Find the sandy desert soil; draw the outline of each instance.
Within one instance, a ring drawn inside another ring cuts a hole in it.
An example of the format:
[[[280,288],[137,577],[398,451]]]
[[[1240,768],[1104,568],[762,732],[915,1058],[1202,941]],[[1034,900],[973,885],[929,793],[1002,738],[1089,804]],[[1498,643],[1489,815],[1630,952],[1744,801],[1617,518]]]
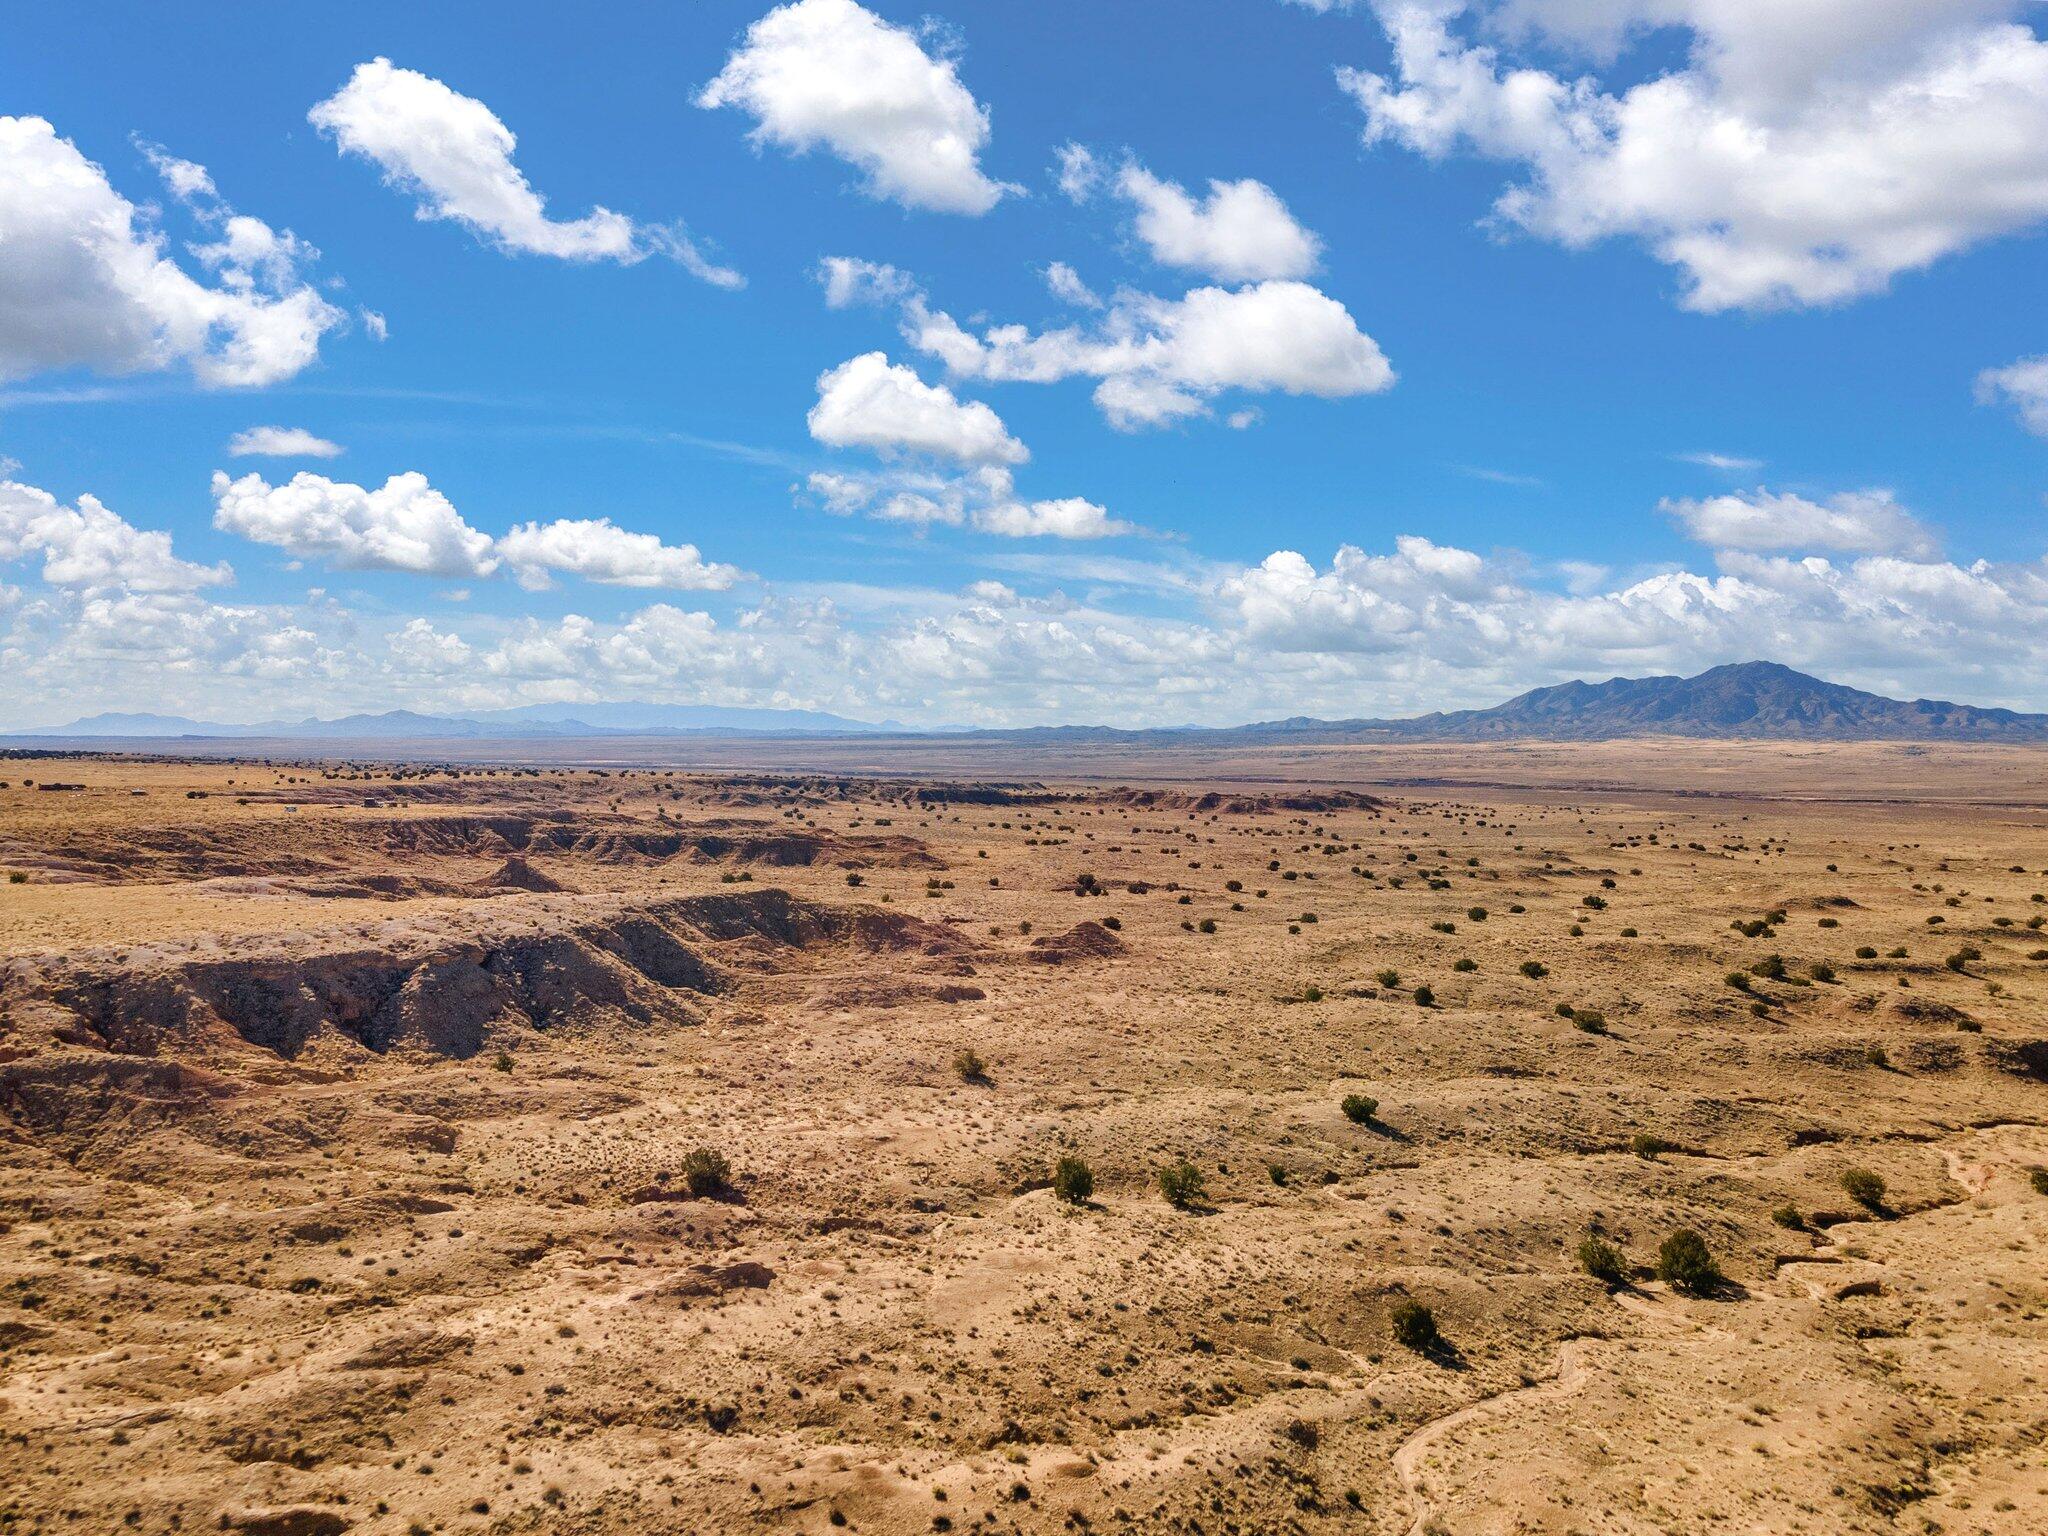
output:
[[[0,1532],[1012,1532],[1364,1533],[2041,1532],[2048,1516],[2048,752],[1658,745],[1265,755],[1189,774],[1186,760],[984,763],[890,761],[899,778],[658,767],[431,769],[88,758],[0,760]],[[1699,1233],[1725,1278],[1690,1292],[1657,1277],[1660,1244],[1679,1228]],[[1069,1202],[1048,1185],[1062,1156],[1091,1167],[1093,1196]],[[1185,1159],[1201,1186],[1170,1204],[1158,1175]],[[1397,1338],[1396,1317],[1419,1304],[1438,1336]],[[1588,1274],[1589,1236],[1617,1250],[1618,1274]]]

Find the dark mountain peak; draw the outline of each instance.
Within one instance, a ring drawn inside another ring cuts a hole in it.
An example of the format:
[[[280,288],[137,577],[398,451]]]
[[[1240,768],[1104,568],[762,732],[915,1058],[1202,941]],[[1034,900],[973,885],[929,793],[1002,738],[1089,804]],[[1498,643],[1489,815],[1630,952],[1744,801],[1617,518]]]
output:
[[[1902,701],[1817,678],[1780,663],[1760,660],[1720,665],[1693,676],[1614,677],[1598,684],[1579,680],[1532,690],[1495,707],[1384,723],[1389,732],[1413,738],[1466,739],[1524,737],[1559,739],[1597,739],[1649,735],[1775,739],[2048,740],[2048,717],[1933,700]]]

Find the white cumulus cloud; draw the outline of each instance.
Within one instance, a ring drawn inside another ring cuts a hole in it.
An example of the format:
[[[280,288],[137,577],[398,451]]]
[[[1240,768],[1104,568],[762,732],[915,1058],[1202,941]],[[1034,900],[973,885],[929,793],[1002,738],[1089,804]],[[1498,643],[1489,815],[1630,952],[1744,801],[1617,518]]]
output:
[[[830,446],[863,448],[883,453],[908,452],[928,454],[966,464],[1019,463],[1030,457],[1022,444],[1010,434],[995,411],[982,402],[958,400],[946,387],[925,384],[910,367],[891,363],[881,351],[855,357],[818,377],[818,401],[807,416],[811,437]]]
[[[978,161],[989,137],[989,115],[960,80],[954,60],[928,52],[914,33],[885,21],[852,0],[794,0],[755,20],[720,72],[696,97],[701,108],[735,107],[755,119],[752,140],[801,154],[822,147],[865,173],[867,194],[913,208],[972,215],[987,213],[1010,188],[985,176]]]
[[[345,151],[378,164],[388,184],[414,197],[419,219],[454,221],[506,251],[581,261],[637,262],[655,253],[672,257],[699,278],[723,287],[739,287],[741,275],[711,262],[679,226],[648,225],[600,206],[579,219],[561,220],[548,218],[545,200],[514,163],[515,135],[484,102],[457,92],[443,82],[380,57],[358,65],[342,88],[310,109],[307,120]]]
[[[218,471],[213,477],[214,527],[304,557],[317,558],[342,568],[391,570],[448,577],[487,577],[498,568],[491,537],[467,524],[451,502],[416,471],[394,475],[376,490],[303,471],[275,487],[253,472],[235,480]]]
[[[1685,307],[1705,311],[1833,304],[1880,291],[1896,276],[2048,219],[2048,44],[2031,29],[2029,0],[1370,0],[1395,52],[1391,75],[1343,68],[1338,79],[1365,112],[1367,144],[1397,144],[1435,158],[1462,151],[1515,165],[1525,174],[1495,201],[1495,221],[1574,248],[1615,237],[1637,239],[1681,274]],[[1523,57],[1577,53],[1608,69],[1643,57],[1636,44],[1676,28],[1690,40],[1685,62],[1612,90],[1593,74],[1565,77]]]
[[[1306,283],[1272,280],[1237,289],[1198,287],[1178,300],[1123,293],[1092,328],[1069,327],[1035,334],[1016,324],[987,328],[977,335],[915,297],[905,307],[904,335],[918,349],[938,358],[957,376],[1000,382],[1052,382],[1076,376],[1096,377],[1095,401],[1113,425],[1125,430],[1150,427],[1209,412],[1211,400],[1229,391],[1270,392],[1337,398],[1382,392],[1395,383],[1395,373],[1374,339],[1362,332],[1342,303]]]
[[[732,565],[705,561],[694,544],[666,545],[655,535],[630,531],[601,519],[569,519],[515,526],[495,543],[497,554],[530,589],[550,585],[552,573],[565,573],[604,585],[675,590],[726,590],[742,576]]]
[[[205,567],[175,557],[169,532],[137,529],[89,494],[79,496],[75,506],[65,506],[43,489],[12,481],[0,481],[0,564],[40,557],[42,579],[52,586],[96,591],[116,588],[137,593],[179,593],[232,581],[232,572],[226,563]]]
[[[1987,403],[2003,401],[2016,411],[2027,430],[2039,436],[2048,437],[2048,355],[2024,358],[2002,367],[1987,369],[1979,375],[1977,382],[1978,399]]]
[[[1268,185],[1250,178],[1235,181],[1209,180],[1207,198],[1196,199],[1177,183],[1161,179],[1133,160],[1125,165],[1116,179],[1116,190],[1134,209],[1134,231],[1157,263],[1193,270],[1227,283],[1306,277],[1319,266],[1321,243],[1317,236],[1297,222],[1279,196]]]
[[[1760,490],[1701,499],[1669,499],[1660,506],[1696,540],[1716,549],[1754,551],[1836,551],[1861,554],[1896,554],[1923,561],[1937,553],[1940,544],[1929,529],[1896,501],[1892,491],[1875,489],[1836,493],[1820,503],[1797,495]]]
[[[219,238],[193,249],[214,283],[203,282],[167,255],[165,238],[145,213],[115,191],[104,172],[40,117],[0,117],[0,379],[78,368],[118,374],[186,367],[203,386],[264,386],[292,377],[315,361],[322,337],[342,324],[345,316],[298,276],[298,264],[312,253],[290,235],[216,205],[204,169],[165,155],[158,163],[170,186],[188,201],[205,200],[205,220]]]
[[[227,444],[229,456],[298,457],[333,458],[345,452],[342,446],[305,429],[273,426],[257,426],[238,432]]]
[[[666,545],[656,536],[622,529],[606,518],[528,522],[497,538],[468,524],[449,499],[417,471],[394,475],[375,490],[303,471],[284,484],[272,485],[253,472],[236,480],[217,472],[212,481],[217,529],[346,569],[386,570],[449,578],[487,578],[507,569],[530,590],[548,587],[557,572],[607,586],[723,591],[742,577],[736,567],[705,561],[695,545]]]

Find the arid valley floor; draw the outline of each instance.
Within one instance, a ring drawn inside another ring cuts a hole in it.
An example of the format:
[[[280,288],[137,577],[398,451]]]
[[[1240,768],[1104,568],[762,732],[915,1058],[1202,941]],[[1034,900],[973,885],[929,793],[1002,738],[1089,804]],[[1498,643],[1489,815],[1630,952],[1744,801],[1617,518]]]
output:
[[[755,763],[470,766],[16,757],[0,769],[0,1532],[730,1532],[2040,1533],[2048,1515],[2048,751],[1657,744],[1170,760],[819,763],[782,777]],[[1681,1227],[1700,1233],[1726,1279],[1693,1295],[1656,1277],[1660,1245]],[[1093,1197],[1069,1202],[1048,1186],[1063,1155],[1091,1166]],[[1169,1204],[1158,1175],[1185,1158],[1203,1187]],[[1441,1337],[1395,1337],[1395,1316],[1424,1305]],[[1589,1235],[1620,1251],[1619,1277],[1586,1272]]]

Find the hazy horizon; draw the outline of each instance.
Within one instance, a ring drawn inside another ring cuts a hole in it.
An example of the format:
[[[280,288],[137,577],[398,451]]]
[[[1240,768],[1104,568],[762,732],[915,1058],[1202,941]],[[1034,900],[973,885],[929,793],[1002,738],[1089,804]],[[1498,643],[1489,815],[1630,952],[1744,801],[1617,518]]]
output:
[[[17,16],[0,174],[0,718],[17,731],[114,710],[240,721],[642,700],[952,727],[1228,725],[1294,716],[1390,718],[1484,706],[1571,678],[1681,674],[1761,656],[1886,696],[2048,710],[2047,341],[2048,35],[2025,0],[1871,7],[1526,0],[1221,0],[1119,5],[716,0],[595,20],[539,5],[409,7],[373,0],[335,12],[108,6],[95,26],[58,7]],[[164,61],[204,57],[225,93]]]

